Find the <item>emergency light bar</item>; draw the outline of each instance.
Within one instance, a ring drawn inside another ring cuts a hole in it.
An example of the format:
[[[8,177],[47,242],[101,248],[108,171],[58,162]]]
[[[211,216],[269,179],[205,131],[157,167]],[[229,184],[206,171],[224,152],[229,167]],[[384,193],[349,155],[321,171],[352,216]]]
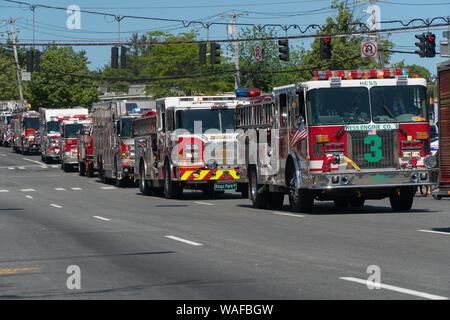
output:
[[[261,90],[257,89],[236,89],[236,97],[257,97],[261,95]]]
[[[376,78],[380,79],[387,78],[394,78],[397,76],[409,76],[409,69],[372,69],[370,70],[351,70],[329,71],[319,71],[315,73],[314,80],[327,80],[330,78],[335,78],[337,77],[345,80],[360,79],[372,79]]]

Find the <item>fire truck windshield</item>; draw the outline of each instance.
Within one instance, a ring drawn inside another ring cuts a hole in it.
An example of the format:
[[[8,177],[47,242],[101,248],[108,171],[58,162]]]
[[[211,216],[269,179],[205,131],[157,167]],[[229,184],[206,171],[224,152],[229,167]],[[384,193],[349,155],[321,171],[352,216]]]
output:
[[[124,118],[126,119],[121,119],[121,137],[130,137],[131,132],[132,118]]]
[[[228,129],[234,129],[234,109],[203,109],[199,110],[181,110],[177,111],[176,116],[176,129],[184,129],[190,132],[190,133],[194,133],[194,122],[201,122],[202,133],[204,133],[208,130],[215,129],[224,132]]]
[[[39,118],[24,118],[23,120],[23,124],[25,129],[34,129],[38,130],[40,125]]]
[[[65,125],[64,126],[64,138],[77,138],[77,132],[84,127],[83,126],[82,124],[67,124]]]
[[[367,88],[361,87],[340,87],[338,88],[325,88],[313,89],[307,92],[307,101],[308,125],[332,125],[355,124],[370,123],[369,92]]]
[[[14,118],[11,116],[7,116],[6,119],[6,124],[8,125],[12,122],[10,121]]]
[[[428,116],[426,98],[426,91],[424,86],[378,86],[370,89],[371,100],[373,119],[374,122],[405,122],[428,121]]]
[[[52,134],[59,133],[59,129],[60,125],[59,121],[51,121],[47,122],[47,132]]]

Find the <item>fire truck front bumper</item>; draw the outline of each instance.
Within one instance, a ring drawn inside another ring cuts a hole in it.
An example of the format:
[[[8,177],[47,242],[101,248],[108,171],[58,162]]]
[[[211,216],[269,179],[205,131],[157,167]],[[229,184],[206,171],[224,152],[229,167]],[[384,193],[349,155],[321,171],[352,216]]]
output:
[[[53,150],[47,149],[45,153],[46,157],[51,158],[55,160],[59,160],[60,158],[60,149],[51,149]]]
[[[417,168],[418,169],[403,169],[399,170],[393,169],[366,169],[359,171],[342,170],[326,173],[311,173],[302,175],[300,179],[301,188],[317,190],[338,189],[365,188],[397,187],[400,186],[424,186],[437,184],[438,172],[436,169]]]

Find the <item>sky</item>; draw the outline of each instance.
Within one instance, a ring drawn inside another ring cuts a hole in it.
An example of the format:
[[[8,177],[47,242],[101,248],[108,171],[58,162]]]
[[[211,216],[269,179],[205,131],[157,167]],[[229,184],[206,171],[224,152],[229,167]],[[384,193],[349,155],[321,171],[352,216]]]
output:
[[[230,17],[223,17],[234,12],[240,15],[237,19],[238,23],[262,25],[270,23],[284,25],[296,24],[304,28],[312,24],[325,24],[326,18],[336,16],[337,12],[331,9],[332,0],[230,0],[226,1],[212,0],[168,0],[162,1],[122,0],[19,0],[28,4],[55,6],[63,9],[75,4],[82,10],[108,13],[118,16],[133,16],[172,19],[187,21],[219,22],[226,23],[232,22]],[[179,33],[195,29],[200,33],[199,40],[206,40],[208,36],[206,29],[198,25],[192,25],[186,28],[179,22],[123,18],[120,23],[120,36],[118,32],[118,23],[114,17],[81,12],[79,29],[69,29],[66,22],[72,15],[64,10],[36,7],[35,12],[35,40],[96,41],[108,41],[127,40],[135,32],[142,34],[151,31],[160,30],[173,33]],[[440,0],[388,0],[375,3],[380,7],[381,21],[401,20],[405,23],[413,19],[430,19],[450,16],[450,1]],[[9,25],[5,19],[16,19],[14,26],[18,31],[19,42],[30,43],[33,38],[33,12],[29,6],[0,0],[0,41],[6,41]],[[394,50],[413,52],[418,48],[413,44],[419,41],[413,36],[428,30],[420,29],[394,32],[388,38],[395,44]],[[77,46],[75,50],[85,50],[90,63],[89,68],[95,70],[110,63],[110,47],[101,47]],[[397,53],[392,56],[391,64],[405,59],[406,64],[417,64],[436,74],[436,64],[450,58],[443,58],[438,55],[434,58],[421,58],[416,54],[403,54]],[[369,2],[347,0],[348,4],[353,10],[355,16],[365,23],[370,16],[363,11],[369,6]],[[231,39],[232,36],[228,34],[226,25],[212,25],[209,29],[209,39]],[[436,35],[436,51],[439,52],[439,41],[444,40],[443,31],[450,30],[448,25],[430,30]],[[311,39],[290,40],[290,45],[299,45],[310,50]],[[397,28],[402,26],[398,24],[381,24],[382,28]],[[288,36],[301,35],[297,29],[289,29]],[[281,28],[277,28],[278,36],[286,34]],[[302,35],[313,35],[316,31],[310,30]],[[382,33],[382,39],[387,36]]]

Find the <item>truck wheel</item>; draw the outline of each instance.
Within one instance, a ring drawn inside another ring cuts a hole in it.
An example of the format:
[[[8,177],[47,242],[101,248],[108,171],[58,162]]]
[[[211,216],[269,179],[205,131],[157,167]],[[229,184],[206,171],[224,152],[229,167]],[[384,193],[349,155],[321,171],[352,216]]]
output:
[[[91,163],[90,163],[86,165],[85,163],[85,168],[87,165],[87,176],[91,178],[92,177],[94,177],[94,171],[93,164]]]
[[[394,211],[409,211],[411,208],[413,203],[415,191],[415,189],[411,188],[401,188],[400,190],[400,194],[396,193],[390,195],[390,202],[391,206]]]
[[[269,192],[268,197],[269,195],[268,203],[268,207],[272,209],[281,209],[283,206],[284,200],[284,196],[285,194],[281,192]]]
[[[152,195],[152,189],[149,184],[145,179],[145,170],[142,166],[140,170],[139,188],[141,193],[145,195]]]
[[[257,178],[256,169],[253,167],[251,167],[248,172],[249,172],[249,182],[248,187],[249,185],[249,191],[248,191],[250,199],[252,202],[254,207],[259,209],[263,209],[267,208],[268,202],[268,192],[265,190],[261,192],[258,192],[260,188],[264,187],[263,186],[257,184]]]
[[[173,182],[171,172],[170,167],[168,163],[167,162],[164,168],[164,194],[167,199],[179,199],[182,195],[183,190],[179,185],[177,182]]]
[[[289,202],[291,207],[291,211],[296,212],[310,212],[313,210],[314,202],[314,198],[310,190],[302,189],[297,189],[295,185],[295,167],[292,165],[288,177],[288,192]]]
[[[85,176],[86,174],[86,167],[84,163],[80,162],[79,163],[79,175],[81,176]]]

